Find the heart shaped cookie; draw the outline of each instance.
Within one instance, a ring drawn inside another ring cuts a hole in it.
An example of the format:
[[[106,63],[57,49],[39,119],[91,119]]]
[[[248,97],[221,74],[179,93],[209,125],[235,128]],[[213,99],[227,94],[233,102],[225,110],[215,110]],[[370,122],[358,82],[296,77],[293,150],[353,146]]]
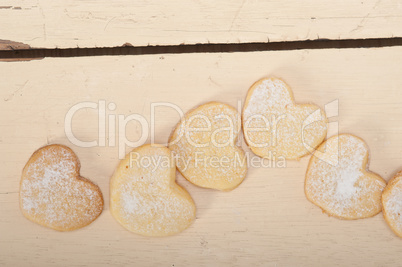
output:
[[[358,219],[370,217],[379,213],[382,209],[381,200],[381,195],[386,183],[380,176],[372,172],[368,171],[368,166],[369,152],[366,143],[361,139],[355,136],[348,134],[342,134],[330,138],[321,145],[314,153],[310,160],[306,174],[305,185],[305,193],[308,200],[320,207],[323,211],[332,216],[342,219]]]
[[[86,226],[95,220],[101,213],[103,209],[103,198],[99,187],[88,180],[80,176],[79,172],[80,168],[80,164],[78,158],[70,148],[62,145],[48,145],[37,150],[31,157],[23,169],[20,185],[20,207],[25,217],[34,222],[47,227],[60,231],[68,231],[77,229]]]
[[[247,171],[246,157],[244,151],[235,144],[240,128],[240,117],[236,109],[226,104],[215,102],[211,102],[200,106],[188,112],[173,131],[169,140],[169,148],[177,155],[177,168],[187,180],[196,185],[201,187],[222,190],[231,190],[238,186],[245,178]]]
[[[327,120],[324,111],[314,104],[295,104],[292,91],[283,80],[275,78],[267,78],[258,81],[252,85],[248,92],[245,102],[242,115],[243,130],[246,141],[252,151],[258,156],[270,159],[282,157],[286,159],[298,159],[308,153],[313,151],[324,139],[326,135],[326,126]]]
[[[135,149],[131,152],[121,161],[112,178],[110,184],[110,192],[111,196],[110,203],[111,212],[115,219],[124,227],[130,231],[146,236],[169,236],[180,232],[187,228],[194,221],[196,210],[195,205],[191,197],[187,191],[175,183],[176,171],[175,159],[173,158],[169,149],[160,145],[151,145],[147,144]]]
[[[382,195],[383,215],[387,223],[392,230],[397,236],[402,237],[402,170],[393,177],[388,183],[383,192]]]

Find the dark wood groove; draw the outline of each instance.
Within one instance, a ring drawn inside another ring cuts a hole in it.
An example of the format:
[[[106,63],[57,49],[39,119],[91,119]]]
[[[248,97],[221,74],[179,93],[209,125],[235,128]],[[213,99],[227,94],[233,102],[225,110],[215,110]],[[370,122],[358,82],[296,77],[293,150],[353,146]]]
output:
[[[0,60],[13,60],[11,59],[26,60],[37,59],[49,57],[75,57],[92,56],[145,55],[196,53],[220,53],[243,52],[270,51],[287,51],[305,49],[333,49],[368,48],[374,48],[398,46],[402,46],[402,37],[396,37],[394,38],[358,39],[334,40],[321,39],[315,40],[284,42],[259,43],[219,44],[205,44],[185,45],[163,46],[147,46],[137,47],[126,45],[119,47],[89,48],[46,49],[37,48],[5,50],[0,51]]]

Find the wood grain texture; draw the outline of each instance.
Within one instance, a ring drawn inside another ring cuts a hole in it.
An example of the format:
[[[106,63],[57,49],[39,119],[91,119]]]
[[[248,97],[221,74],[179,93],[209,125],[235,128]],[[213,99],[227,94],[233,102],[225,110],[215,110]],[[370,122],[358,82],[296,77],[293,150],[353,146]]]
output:
[[[113,47],[128,43],[135,46],[158,45],[171,45],[205,43],[236,43],[289,41],[325,38],[332,39],[342,39],[402,37],[402,5],[400,1],[384,0],[319,1],[315,0],[299,1],[261,1],[251,0],[219,1],[207,0],[177,1],[147,0],[133,1],[127,0],[105,1],[91,1],[71,0],[65,1],[43,0],[2,0],[0,8],[0,39],[22,42],[36,48]]]
[[[339,122],[340,132],[356,134],[366,141],[370,149],[370,169],[388,180],[402,167],[402,77],[399,72],[402,61],[402,47],[376,49],[312,50],[242,53],[162,55],[113,57],[46,59],[27,62],[0,62],[0,103],[0,170],[0,265],[17,266],[35,265],[40,266],[58,265],[85,266],[125,265],[148,266],[310,266],[386,266],[400,264],[401,242],[388,228],[381,214],[369,219],[353,221],[344,221],[328,217],[304,197],[304,178],[309,156],[297,162],[287,162],[286,168],[251,167],[245,181],[233,192],[219,192],[195,187],[178,175],[178,182],[188,190],[197,205],[197,219],[190,228],[178,235],[165,238],[146,238],[128,232],[113,219],[109,211],[109,180],[118,164],[118,148],[112,146],[84,148],[73,145],[65,136],[64,121],[67,111],[79,102],[103,100],[117,104],[114,111],[107,111],[107,115],[140,114],[149,120],[151,103],[161,101],[174,103],[186,111],[197,105],[211,100],[220,101],[236,106],[238,100],[243,101],[250,85],[258,79],[271,75],[283,78],[292,87],[297,103],[314,102],[322,107],[331,101],[339,100],[339,115],[330,119]],[[99,185],[105,197],[105,210],[97,220],[87,227],[73,232],[61,233],[36,225],[23,217],[18,206],[18,193],[21,170],[33,152],[47,143],[60,143],[71,147],[81,160],[81,174]],[[78,138],[88,141],[98,139],[97,110],[88,108],[77,112],[73,118],[73,131]],[[165,142],[180,117],[174,109],[159,107],[156,113],[156,142]],[[131,121],[126,130],[127,137],[134,141],[139,138],[139,125]]]

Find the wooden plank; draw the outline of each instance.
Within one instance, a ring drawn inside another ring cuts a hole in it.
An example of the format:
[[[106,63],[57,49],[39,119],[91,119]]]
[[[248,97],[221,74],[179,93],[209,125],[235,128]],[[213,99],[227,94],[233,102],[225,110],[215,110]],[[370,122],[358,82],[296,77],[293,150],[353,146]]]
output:
[[[171,45],[205,43],[239,43],[289,41],[325,38],[332,39],[344,39],[402,37],[402,5],[400,1],[393,0],[377,1],[379,0],[324,1],[313,0],[301,1],[288,0],[282,1],[253,1],[249,0],[219,1],[208,0],[196,1],[167,1],[158,0],[136,1],[127,0],[105,1],[87,1],[75,0],[63,1],[41,0],[3,0],[0,7],[0,39],[22,42],[36,48],[115,47],[128,43],[135,46],[158,45]]]
[[[339,116],[330,119],[339,122],[340,131],[354,134],[363,138],[370,147],[371,169],[389,180],[396,171],[402,169],[402,77],[399,72],[402,61],[402,47],[380,49],[307,50],[272,52],[210,54],[155,55],[115,57],[49,58],[27,62],[0,62],[0,102],[0,170],[0,265],[16,266],[29,265],[63,265],[67,262],[72,266],[136,265],[173,266],[317,266],[327,265],[368,266],[399,265],[402,248],[399,239],[389,230],[381,215],[368,219],[353,221],[344,221],[328,217],[306,199],[303,191],[304,177],[309,156],[297,162],[287,162],[286,168],[250,168],[247,178],[240,187],[231,192],[220,192],[197,188],[178,175],[178,182],[188,190],[194,199],[198,209],[196,222],[181,234],[166,238],[146,238],[128,232],[113,219],[109,211],[109,180],[118,162],[118,147],[109,145],[86,148],[75,146],[67,139],[64,127],[65,116],[71,107],[84,101],[115,103],[115,111],[106,110],[108,116],[139,114],[150,120],[150,104],[159,101],[170,102],[186,111],[203,102],[214,100],[236,105],[239,100],[243,100],[250,85],[258,79],[270,75],[284,78],[293,89],[297,102],[313,102],[323,107],[334,100],[339,100]],[[21,170],[33,151],[48,143],[60,143],[72,147],[81,160],[81,174],[99,184],[105,198],[105,211],[93,224],[77,231],[62,233],[38,226],[24,218],[18,207],[18,193]],[[89,141],[98,139],[98,112],[89,108],[77,112],[73,118],[73,133],[82,140]],[[165,142],[180,116],[172,108],[158,107],[156,114],[156,142]],[[139,137],[139,125],[133,122],[127,125],[126,136],[135,142]]]

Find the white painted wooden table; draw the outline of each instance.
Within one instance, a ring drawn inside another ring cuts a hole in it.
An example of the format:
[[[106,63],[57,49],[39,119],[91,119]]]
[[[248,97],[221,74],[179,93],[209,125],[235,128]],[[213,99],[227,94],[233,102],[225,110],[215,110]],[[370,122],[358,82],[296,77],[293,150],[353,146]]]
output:
[[[46,266],[55,265],[86,266],[123,265],[150,266],[379,266],[401,265],[402,241],[391,232],[380,214],[372,218],[354,221],[343,221],[328,217],[306,199],[303,191],[304,177],[309,156],[297,162],[288,162],[286,168],[250,168],[247,178],[240,187],[231,192],[221,192],[197,188],[178,175],[178,182],[190,192],[197,206],[197,219],[191,227],[179,235],[166,238],[146,238],[128,232],[113,219],[109,211],[108,182],[118,162],[118,148],[112,146],[85,148],[75,146],[67,139],[64,128],[65,115],[72,106],[83,101],[115,103],[117,108],[106,113],[112,116],[139,113],[149,120],[151,102],[162,101],[176,104],[185,111],[201,103],[212,100],[221,101],[236,106],[239,100],[243,100],[250,85],[258,79],[271,75],[283,78],[293,89],[297,102],[313,102],[323,107],[334,100],[339,100],[339,115],[330,119],[339,122],[340,131],[354,134],[364,139],[370,147],[370,168],[388,180],[402,167],[402,78],[401,73],[402,47],[376,49],[310,50],[267,52],[97,57],[45,59],[26,62],[0,62],[0,266]],[[83,176],[91,179],[100,186],[105,198],[105,211],[92,225],[76,231],[61,233],[36,225],[23,217],[18,207],[18,193],[21,170],[33,151],[48,143],[60,143],[72,147],[81,160]],[[97,110],[93,109],[79,110],[73,118],[73,133],[82,140],[90,141],[98,138]],[[160,107],[156,113],[156,142],[165,142],[179,117],[175,110]],[[73,11],[95,3],[90,2],[74,8],[75,1],[68,1],[68,6],[59,10],[62,15],[66,10],[71,17],[84,16],[82,24],[87,14]],[[125,131],[131,140],[139,139],[139,125],[131,122]],[[51,47],[57,44],[49,32],[46,42],[32,40],[33,44]],[[104,32],[112,32],[122,20],[112,20]],[[41,6],[46,20],[55,15],[38,3],[36,10]],[[93,38],[83,41],[83,45],[100,45]],[[92,19],[94,28],[100,22],[95,19],[99,14],[95,12]],[[117,42],[115,37],[102,44],[111,45]],[[239,12],[239,18],[252,3],[246,2],[244,11]],[[235,20],[232,26],[238,29],[240,21]],[[67,38],[64,45],[68,46],[74,43]],[[117,4],[107,12],[116,12]],[[379,8],[386,3],[379,2]]]
[[[304,40],[324,38],[337,40],[344,39],[402,37],[402,2],[393,0],[380,1],[376,0],[324,1],[312,0],[302,1],[286,0],[282,1],[228,0],[219,1],[209,0],[175,0],[167,2],[162,0],[138,0],[94,1],[72,0],[65,1],[45,0],[1,0],[0,5],[0,39],[23,43],[35,48],[114,47],[129,43],[135,46],[192,44],[201,43],[242,43]]]

